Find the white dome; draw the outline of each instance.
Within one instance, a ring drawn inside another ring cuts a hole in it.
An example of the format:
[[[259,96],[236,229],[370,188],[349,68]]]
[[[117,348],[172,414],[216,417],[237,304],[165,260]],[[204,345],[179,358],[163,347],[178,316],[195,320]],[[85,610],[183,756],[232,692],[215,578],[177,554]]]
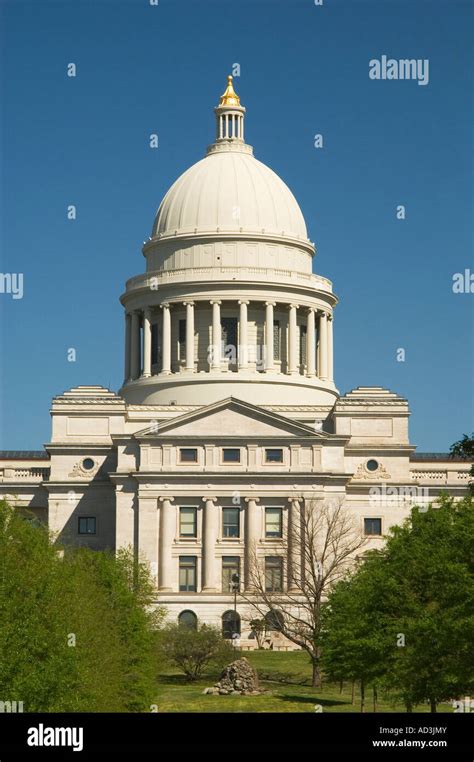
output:
[[[247,233],[308,240],[305,222],[297,201],[288,187],[269,167],[254,158],[248,145],[242,148],[236,147],[231,150],[210,151],[206,157],[192,166],[177,179],[165,196],[158,210],[153,227],[152,236],[170,236],[188,234],[196,235],[220,232],[233,232],[243,235]]]

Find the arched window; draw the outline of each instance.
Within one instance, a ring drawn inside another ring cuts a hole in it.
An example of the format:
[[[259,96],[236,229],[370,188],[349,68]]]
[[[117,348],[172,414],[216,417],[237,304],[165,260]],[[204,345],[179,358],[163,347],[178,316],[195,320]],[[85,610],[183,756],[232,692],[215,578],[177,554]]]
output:
[[[234,634],[240,635],[241,631],[241,620],[240,615],[236,612],[232,610],[227,610],[222,616],[222,631],[223,637],[227,639],[231,639]]]
[[[279,610],[271,609],[265,616],[266,631],[281,631],[283,627],[284,621],[283,616]]]
[[[182,626],[193,630],[197,630],[197,616],[193,611],[189,610],[184,610],[179,614],[178,618],[178,622],[179,626]]]

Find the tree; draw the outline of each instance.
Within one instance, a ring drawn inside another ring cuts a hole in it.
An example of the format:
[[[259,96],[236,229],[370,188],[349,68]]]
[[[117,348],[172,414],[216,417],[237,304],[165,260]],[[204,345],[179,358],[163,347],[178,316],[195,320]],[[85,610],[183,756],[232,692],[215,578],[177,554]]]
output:
[[[375,700],[377,687],[383,676],[385,662],[390,650],[390,643],[384,631],[379,613],[370,606],[377,588],[377,553],[374,553],[352,577],[341,581],[330,591],[324,613],[324,629],[322,637],[322,668],[327,679],[342,681],[347,679],[360,682],[361,713],[365,710],[366,687],[372,686]]]
[[[205,669],[212,664],[221,669],[228,661],[234,660],[234,652],[228,641],[224,640],[218,628],[203,624],[196,630],[177,624],[168,624],[160,634],[160,648],[162,652],[170,662],[178,666],[190,681],[198,680],[202,675]]]
[[[329,596],[325,640],[327,668],[331,673],[340,675],[346,671],[348,677],[365,672],[370,679],[378,681],[404,701],[409,712],[416,703],[428,701],[434,713],[439,702],[472,693],[474,686],[471,651],[474,634],[474,547],[474,508],[470,495],[457,503],[446,495],[426,512],[415,508],[403,525],[391,528],[385,547],[381,550],[370,553],[360,568],[348,579],[337,585]],[[371,659],[375,666],[375,672],[370,670]]]
[[[464,460],[474,460],[474,432],[470,435],[464,434],[461,440],[459,440],[452,445],[451,444],[450,451],[451,457],[460,458]]]
[[[469,436],[465,433],[460,441],[459,440],[450,447],[451,458],[459,458],[463,460],[474,461],[474,433]],[[471,494],[474,494],[474,481],[471,481],[468,486]],[[474,462],[471,465],[470,476],[474,478]]]
[[[258,612],[260,616],[267,617],[272,611],[273,626],[292,642],[307,652],[312,662],[312,683],[314,687],[321,685],[321,639],[323,627],[323,604],[330,588],[347,574],[354,564],[357,554],[366,543],[355,517],[349,513],[341,501],[323,502],[310,500],[300,512],[297,524],[289,528],[288,539],[281,547],[286,558],[290,550],[292,562],[288,575],[288,585],[283,592],[272,591],[262,560],[254,548],[249,568],[249,591],[244,597]]]
[[[128,550],[118,554],[97,552],[79,548],[62,550],[53,544],[47,529],[29,522],[3,501],[0,505],[0,695],[2,699],[23,701],[25,712],[64,711],[138,711],[148,709],[154,697],[155,685],[154,638],[160,615],[151,611],[152,587],[147,567],[136,562]]]
[[[251,629],[255,635],[259,649],[263,649],[263,643],[266,632],[266,628],[267,624],[265,619],[254,618],[250,620],[249,624]]]

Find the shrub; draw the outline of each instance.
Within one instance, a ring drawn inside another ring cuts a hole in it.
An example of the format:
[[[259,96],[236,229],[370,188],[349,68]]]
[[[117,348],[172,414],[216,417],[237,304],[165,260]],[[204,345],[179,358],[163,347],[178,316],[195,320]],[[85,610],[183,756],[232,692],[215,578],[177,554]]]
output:
[[[196,630],[174,624],[170,624],[164,628],[160,636],[160,648],[170,662],[179,667],[190,681],[199,679],[206,668],[212,665],[219,669],[234,658],[234,651],[229,642],[223,639],[219,629],[214,627],[203,624]]]

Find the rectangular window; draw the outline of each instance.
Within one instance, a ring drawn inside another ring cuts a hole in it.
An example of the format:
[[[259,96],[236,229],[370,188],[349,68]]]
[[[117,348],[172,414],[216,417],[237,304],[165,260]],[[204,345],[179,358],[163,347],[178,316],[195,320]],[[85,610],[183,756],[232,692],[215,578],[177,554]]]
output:
[[[96,517],[79,517],[78,522],[78,534],[96,534]]]
[[[300,364],[305,365],[307,360],[306,356],[307,342],[307,325],[300,325]]]
[[[231,364],[235,363],[237,358],[237,329],[238,323],[237,318],[222,317],[221,320],[221,353],[223,358],[227,358]]]
[[[381,536],[382,533],[381,528],[382,521],[381,518],[364,518],[364,534],[367,536]]]
[[[179,353],[179,360],[185,360],[186,354],[186,319],[180,319],[178,327],[179,331],[178,339]]]
[[[278,538],[282,536],[282,508],[265,508],[265,536],[269,538],[274,537]]]
[[[158,364],[158,325],[155,323],[151,323],[151,361],[152,365]]]
[[[234,590],[232,578],[235,574],[240,578],[240,557],[222,556],[222,592],[227,593],[235,591]]]
[[[185,537],[197,537],[197,509],[194,507],[182,507],[180,510],[180,536]]]
[[[280,320],[274,320],[273,329],[273,341],[274,357],[275,361],[281,361],[281,341]]]
[[[180,592],[197,592],[197,558],[194,556],[179,556],[179,588]]]
[[[240,512],[238,508],[223,508],[223,537],[231,538],[233,537],[238,538],[240,535],[240,523],[239,516]]]
[[[278,557],[265,557],[265,588],[266,592],[282,592],[283,588],[283,559]]]
[[[180,463],[197,463],[198,458],[197,457],[197,448],[180,448]]]
[[[265,449],[265,463],[283,463],[283,449]]]
[[[241,453],[240,448],[223,448],[223,463],[240,463],[241,457]]]

